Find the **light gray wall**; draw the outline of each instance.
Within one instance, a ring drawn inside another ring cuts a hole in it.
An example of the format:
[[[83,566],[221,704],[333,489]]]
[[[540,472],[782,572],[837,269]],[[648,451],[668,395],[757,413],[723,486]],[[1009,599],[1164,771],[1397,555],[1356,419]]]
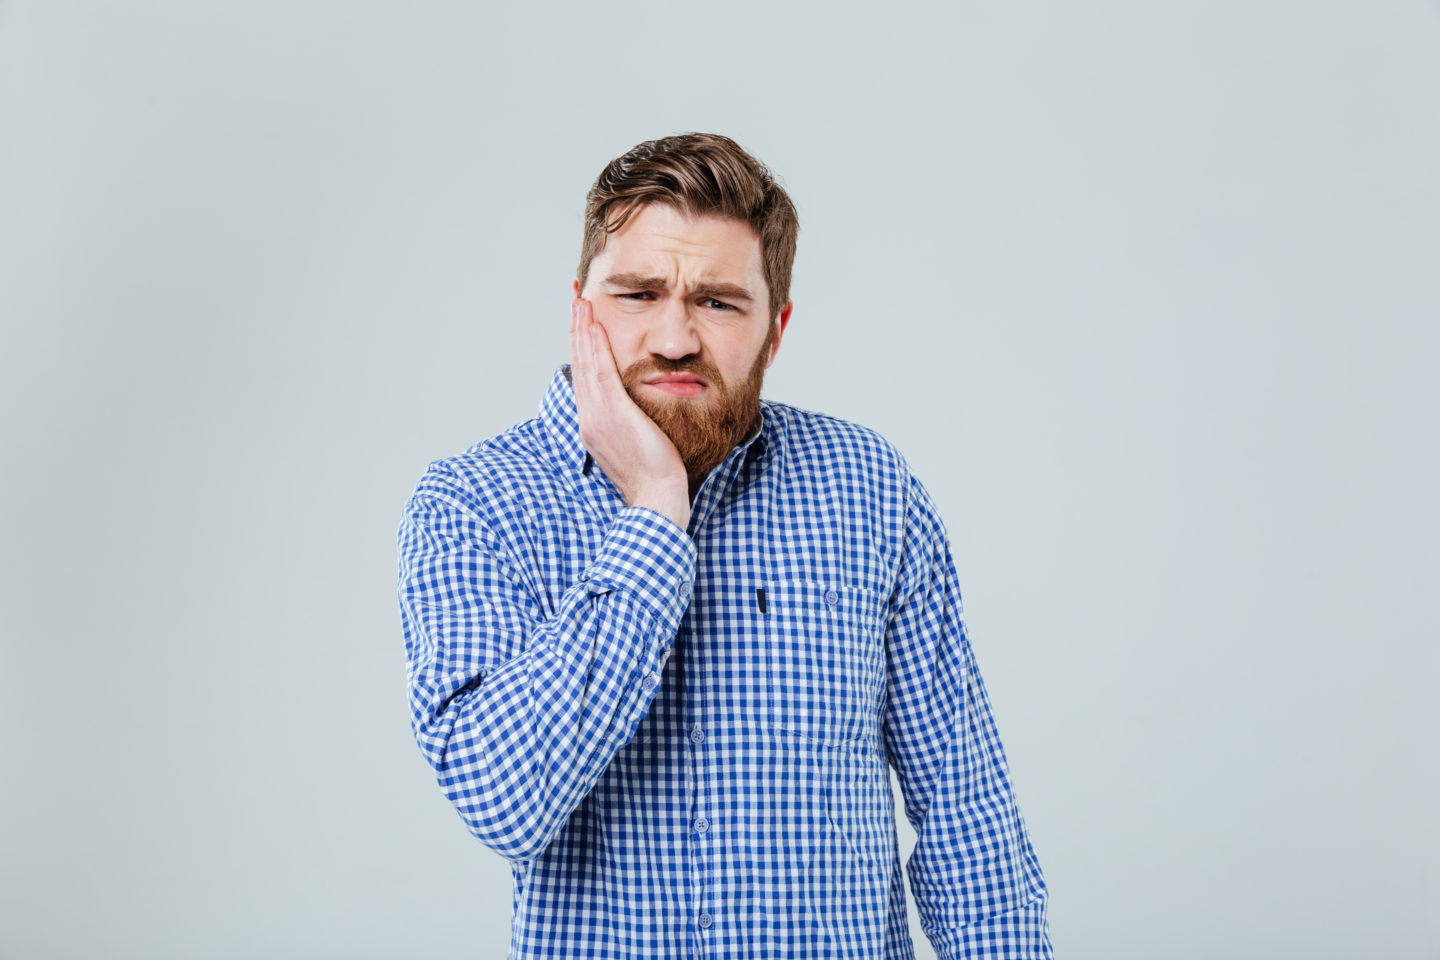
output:
[[[1437,957],[1437,539],[1436,365],[1440,295],[1440,4],[1415,2],[611,5],[174,1],[0,4],[0,359],[4,524],[0,539],[0,958],[499,957],[507,936],[510,878],[504,862],[469,838],[410,741],[394,580],[394,532],[403,500],[426,464],[534,414],[550,372],[568,357],[568,306],[584,189],[605,162],[640,140],[688,129],[728,132],[775,168],[803,218],[792,321],[765,395],[877,427],[908,453],[952,530],[972,636],[1051,893],[1054,942],[1065,958]]]

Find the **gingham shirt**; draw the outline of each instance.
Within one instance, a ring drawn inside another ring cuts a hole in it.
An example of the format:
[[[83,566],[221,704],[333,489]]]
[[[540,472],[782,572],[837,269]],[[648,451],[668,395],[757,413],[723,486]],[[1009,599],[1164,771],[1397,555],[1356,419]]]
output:
[[[967,635],[948,534],[927,491],[894,446],[868,427],[762,398],[760,427],[709,475],[695,497],[687,530],[652,509],[629,505],[581,445],[568,363],[556,369],[536,417],[427,468],[403,511],[399,539],[399,595],[413,732],[441,787],[475,838],[510,862],[513,878],[510,958],[913,958],[889,772],[895,769],[917,843],[906,865],[920,923],[939,957],[1051,958],[1046,885],[1012,789],[1005,757]],[[498,945],[477,945],[476,956],[494,956]]]

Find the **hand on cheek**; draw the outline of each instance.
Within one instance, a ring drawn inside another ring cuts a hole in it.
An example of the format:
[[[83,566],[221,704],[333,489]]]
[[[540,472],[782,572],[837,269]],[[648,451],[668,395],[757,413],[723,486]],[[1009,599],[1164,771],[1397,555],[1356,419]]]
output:
[[[591,303],[577,298],[572,304],[571,340],[572,382],[575,391],[581,439],[593,458],[625,498],[627,505],[646,506],[668,516],[683,528],[688,522],[690,507],[687,472],[675,445],[656,423],[635,404],[625,389],[604,327],[593,319]]]

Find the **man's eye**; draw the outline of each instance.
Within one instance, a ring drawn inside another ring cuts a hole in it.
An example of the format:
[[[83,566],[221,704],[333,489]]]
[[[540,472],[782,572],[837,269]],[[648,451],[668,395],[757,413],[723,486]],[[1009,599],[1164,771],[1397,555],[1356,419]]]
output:
[[[704,303],[715,306],[723,310],[735,310],[735,307],[713,298],[707,298]]]
[[[639,291],[641,292],[629,293],[624,293],[616,295],[622,298],[644,298],[652,296],[651,291]]]

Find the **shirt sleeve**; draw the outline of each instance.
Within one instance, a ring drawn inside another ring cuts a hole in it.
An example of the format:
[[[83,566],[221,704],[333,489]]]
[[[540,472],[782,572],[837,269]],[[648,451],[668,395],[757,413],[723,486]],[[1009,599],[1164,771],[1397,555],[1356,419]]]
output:
[[[696,545],[684,530],[664,515],[644,507],[621,507],[583,574],[551,606],[547,617],[530,569],[517,563],[474,496],[438,463],[431,466],[406,504],[398,532],[398,594],[407,663],[408,700],[415,739],[446,795],[476,838],[514,863],[533,859],[545,850],[648,711],[690,595],[695,573]]]
[[[1006,759],[966,631],[960,589],[947,531],[926,488],[913,474],[908,476],[903,556],[887,629],[887,698],[882,719],[886,755],[900,782],[906,816],[918,835],[907,869],[920,923],[940,960],[981,957],[1052,958],[1047,916],[1048,891],[1013,792]]]

